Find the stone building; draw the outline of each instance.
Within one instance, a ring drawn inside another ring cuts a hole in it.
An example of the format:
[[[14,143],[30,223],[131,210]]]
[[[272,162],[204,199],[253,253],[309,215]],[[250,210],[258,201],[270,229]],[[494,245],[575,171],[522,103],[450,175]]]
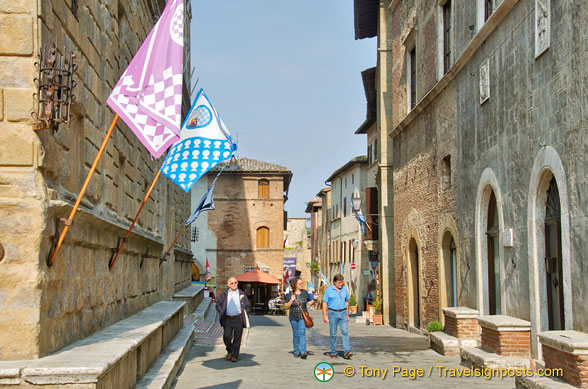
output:
[[[197,245],[201,248],[193,254],[203,268],[207,257],[211,266],[215,270],[217,294],[226,289],[227,278],[258,268],[281,280],[283,273],[284,233],[286,227],[284,207],[293,173],[287,168],[274,164],[247,158],[240,158],[233,162],[225,161],[210,171],[207,175],[209,186],[221,167],[225,166],[215,185],[214,194],[215,210],[203,213],[199,218],[206,216],[198,222],[200,240]],[[193,208],[197,205],[204,191],[193,195]],[[203,219],[207,222],[206,231],[203,224]]]
[[[316,288],[316,277],[313,277],[311,273],[310,266],[312,260],[311,253],[311,244],[306,226],[307,218],[293,218],[291,217],[287,219],[287,228],[284,232],[284,258],[296,258],[296,275],[304,282],[304,286],[307,290],[309,280]]]
[[[317,227],[317,237],[316,241],[319,260],[319,267],[324,276],[327,276],[331,262],[331,250],[332,248],[330,244],[330,222],[332,218],[331,203],[331,187],[325,187],[317,193],[317,198],[321,199],[321,208],[316,211],[318,214],[317,218],[320,222]],[[327,277],[327,282],[331,282]],[[315,242],[314,237],[312,242]]]
[[[361,156],[352,159],[334,172],[324,181],[331,184],[330,199],[331,205],[329,211],[330,217],[323,222],[328,222],[327,243],[329,254],[328,266],[323,271],[330,283],[336,273],[343,273],[347,287],[361,302],[361,297],[367,293],[367,285],[374,276],[371,272],[368,257],[367,242],[363,238],[359,223],[352,210],[354,200],[361,202],[362,213],[366,215],[366,167],[368,160],[366,156]],[[356,267],[355,271],[350,268],[353,262]]]
[[[584,172],[588,139],[586,128],[586,53],[585,27],[582,22],[588,15],[588,1],[553,2],[546,0],[438,1],[356,0],[356,38],[378,37],[377,77],[378,110],[377,121],[380,152],[379,189],[392,188],[393,211],[380,204],[382,215],[393,216],[393,250],[381,249],[395,273],[383,287],[396,297],[396,307],[388,307],[398,326],[406,328],[424,326],[431,320],[452,318],[452,329],[460,314],[482,327],[481,347],[499,354],[509,349],[504,339],[519,348],[512,355],[542,359],[552,368],[572,354],[564,379],[577,386],[588,384],[578,373],[586,363],[576,358],[588,336],[588,314],[586,306],[586,212],[588,205],[583,196],[588,185]],[[380,236],[389,236],[390,224],[382,222]],[[394,179],[387,181],[383,168],[392,169]],[[382,202],[391,199],[380,193]]]
[[[116,321],[123,319],[161,300],[170,299],[173,293],[190,284],[190,266],[176,259],[191,260],[187,235],[181,238],[167,261],[160,266],[158,258],[171,242],[189,215],[189,197],[171,182],[160,179],[121,255],[111,272],[108,265],[112,250],[116,247],[118,238],[124,235],[160,165],[159,161],[154,160],[122,121],[118,122],[61,249],[51,267],[46,264],[52,241],[64,224],[58,219],[67,217],[114,115],[106,103],[107,97],[165,6],[164,0],[124,2],[101,1],[81,2],[68,0],[42,1],[25,0],[0,2],[0,183],[0,360],[33,359],[45,356]],[[41,46],[54,44],[59,54],[75,53],[76,73],[71,125],[61,125],[55,132],[50,129],[34,131],[31,114],[36,108],[32,95],[38,91],[33,80],[39,76],[35,63]],[[190,4],[186,1],[185,25],[190,25]],[[189,28],[185,28],[185,48],[189,49]],[[186,73],[184,80],[186,91],[190,80]],[[140,268],[146,249],[149,255]]]

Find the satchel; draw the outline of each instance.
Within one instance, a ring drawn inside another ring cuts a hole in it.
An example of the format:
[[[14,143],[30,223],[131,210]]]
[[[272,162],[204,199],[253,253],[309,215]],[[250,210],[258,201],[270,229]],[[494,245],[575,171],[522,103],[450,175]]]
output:
[[[311,328],[315,325],[314,324],[312,317],[306,312],[302,309],[296,298],[294,299],[299,307],[299,308],[302,313],[303,318],[306,328]]]

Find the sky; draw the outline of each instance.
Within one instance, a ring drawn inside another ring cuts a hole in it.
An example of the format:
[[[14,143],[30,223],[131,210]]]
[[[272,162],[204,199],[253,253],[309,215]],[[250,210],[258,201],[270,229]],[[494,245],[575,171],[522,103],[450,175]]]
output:
[[[306,203],[314,198],[332,172],[356,156],[365,155],[367,147],[366,135],[354,135],[355,131],[366,118],[366,100],[360,72],[376,65],[376,38],[354,40],[353,0],[192,0],[191,49],[191,65],[194,69],[193,81],[199,80],[193,95],[202,87],[238,144],[237,158],[246,157],[284,166],[292,170],[293,176],[285,206],[289,217],[306,217]]]

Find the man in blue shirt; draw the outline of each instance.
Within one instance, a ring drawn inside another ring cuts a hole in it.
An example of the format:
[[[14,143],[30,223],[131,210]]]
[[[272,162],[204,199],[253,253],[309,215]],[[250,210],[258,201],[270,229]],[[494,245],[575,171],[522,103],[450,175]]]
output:
[[[336,344],[337,334],[337,327],[340,327],[343,342],[344,356],[345,359],[350,359],[352,355],[348,333],[349,311],[349,293],[347,289],[344,285],[344,278],[342,274],[335,274],[333,281],[333,285],[327,288],[323,297],[323,319],[325,323],[329,323],[331,347],[330,355],[333,359],[337,358]]]

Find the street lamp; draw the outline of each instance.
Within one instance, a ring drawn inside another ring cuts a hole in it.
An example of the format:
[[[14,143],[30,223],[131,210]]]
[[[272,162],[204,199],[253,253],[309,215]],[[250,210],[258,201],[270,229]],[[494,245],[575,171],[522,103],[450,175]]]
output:
[[[352,203],[355,210],[360,210],[361,208],[361,197],[358,189],[356,187],[355,189],[352,198]]]

